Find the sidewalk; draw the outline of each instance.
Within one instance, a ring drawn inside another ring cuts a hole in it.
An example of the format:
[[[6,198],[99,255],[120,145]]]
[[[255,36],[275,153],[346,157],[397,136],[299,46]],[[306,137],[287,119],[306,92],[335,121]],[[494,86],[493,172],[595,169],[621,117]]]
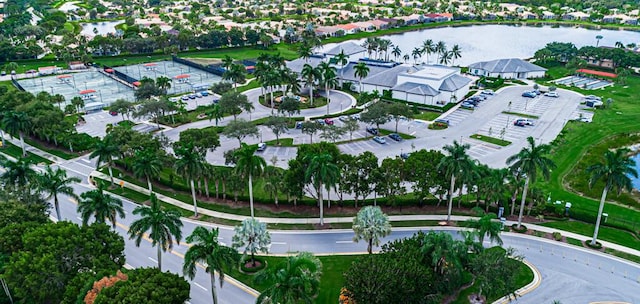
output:
[[[279,224],[319,224],[319,218],[280,218],[254,217],[258,220],[264,223]],[[388,217],[391,222],[398,221],[442,221],[446,220],[447,215],[392,215]],[[587,240],[592,237],[529,223],[525,223],[527,228],[548,233],[559,232],[564,236],[580,240]],[[198,208],[198,212],[204,215],[227,220],[241,221],[249,217],[247,216],[224,213],[202,208]],[[186,210],[194,210],[192,205],[158,193],[156,193],[158,199],[165,202]],[[603,246],[640,257],[640,251],[632,248],[628,248],[618,244],[600,240]],[[124,187],[146,195],[150,195],[148,189],[114,177],[114,181],[117,185],[121,183]],[[353,217],[325,217],[324,222],[328,224],[335,223],[353,223]],[[108,175],[94,170],[89,176],[107,180],[111,179]],[[451,221],[465,221],[471,219],[477,219],[476,217],[451,215]],[[518,223],[515,221],[506,221],[505,224],[510,226]]]
[[[45,151],[43,151],[32,146],[25,142],[25,148],[27,152],[30,152],[34,154],[49,160],[53,162],[53,163],[65,161],[66,160],[59,157],[49,153]],[[9,136],[5,136],[5,141],[10,143],[20,148],[22,147],[19,138],[17,138]]]

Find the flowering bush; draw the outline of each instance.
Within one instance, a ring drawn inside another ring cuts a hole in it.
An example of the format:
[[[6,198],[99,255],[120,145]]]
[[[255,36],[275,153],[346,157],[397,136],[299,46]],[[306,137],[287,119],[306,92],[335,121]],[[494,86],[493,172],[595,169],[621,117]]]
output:
[[[93,283],[93,287],[87,294],[84,299],[84,304],[93,304],[97,296],[103,288],[109,287],[114,285],[120,281],[126,281],[129,277],[118,269],[116,276],[105,277]]]
[[[356,304],[355,300],[352,297],[352,295],[350,291],[343,287],[344,288],[341,288],[339,299],[339,304]]]

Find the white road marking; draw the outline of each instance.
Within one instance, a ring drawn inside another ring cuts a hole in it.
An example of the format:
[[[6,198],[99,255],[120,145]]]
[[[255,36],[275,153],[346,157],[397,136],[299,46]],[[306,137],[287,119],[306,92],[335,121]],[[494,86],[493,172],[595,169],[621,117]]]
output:
[[[80,217],[75,217],[79,220],[82,220],[82,218]]]
[[[286,242],[271,242],[272,245],[286,245]]]
[[[150,257],[147,258],[155,263],[158,263],[158,261]]]
[[[90,164],[91,163],[90,160],[86,159],[82,158],[84,159],[80,159],[83,161]]]
[[[209,291],[207,289],[198,283],[194,281],[193,280],[193,284],[199,287],[205,291]]]

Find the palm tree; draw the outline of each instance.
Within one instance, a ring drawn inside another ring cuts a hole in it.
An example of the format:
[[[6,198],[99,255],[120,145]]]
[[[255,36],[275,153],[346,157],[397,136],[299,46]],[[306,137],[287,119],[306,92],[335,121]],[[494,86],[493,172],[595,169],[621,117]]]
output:
[[[206,111],[207,118],[208,116],[209,121],[214,120],[215,120],[215,126],[218,126],[219,120],[220,122],[223,118],[223,113],[219,104],[214,104],[212,109],[207,112]]]
[[[97,189],[82,193],[81,195],[81,199],[78,203],[77,210],[81,216],[83,225],[87,225],[90,218],[94,215],[96,223],[105,223],[105,219],[110,221],[114,229],[116,225],[116,215],[123,219],[125,215],[121,200],[105,193],[103,184],[99,184]]]
[[[229,80],[233,82],[234,90],[238,91],[237,90],[237,84],[241,82],[244,82],[246,78],[245,73],[246,75],[246,69],[243,65],[239,64],[232,64],[231,67],[224,72],[223,77],[224,80]]]
[[[435,47],[434,43],[432,39],[428,39],[424,41],[423,40],[422,49],[422,53],[426,54],[427,56],[427,65],[429,62],[429,55],[435,52]]]
[[[133,215],[140,215],[139,219],[134,221],[131,225],[128,232],[130,240],[135,238],[135,244],[139,247],[141,241],[147,232],[149,232],[148,236],[151,240],[153,246],[157,246],[157,255],[158,267],[161,271],[161,251],[166,251],[173,248],[173,237],[179,245],[182,235],[181,228],[183,224],[180,219],[180,213],[176,210],[163,210],[156,196],[152,193],[150,198],[151,204],[149,207],[145,206],[138,206],[133,211]]]
[[[394,57],[395,61],[397,61],[399,56],[401,56],[402,52],[399,46],[395,45],[392,50],[392,54]]]
[[[343,78],[343,72],[346,65],[348,64],[349,60],[349,56],[345,54],[343,50],[333,58],[337,61],[335,62],[340,65],[340,75],[341,81]]]
[[[27,153],[25,148],[24,139],[24,132],[27,132],[31,125],[29,118],[24,112],[10,111],[4,114],[1,125],[4,130],[8,132],[12,136],[19,136],[22,150],[22,156],[26,157]]]
[[[438,63],[440,60],[440,56],[445,54],[447,52],[447,48],[445,42],[443,41],[439,41],[435,46],[434,50],[438,55]]]
[[[595,37],[597,41],[596,46],[597,48],[599,45],[599,41],[604,38],[603,37],[602,35],[598,35]]]
[[[362,83],[362,79],[366,77],[368,77],[367,76],[369,72],[369,67],[363,62],[358,62],[354,67],[354,75],[359,78],[359,92],[363,92]]]
[[[64,194],[77,200],[78,198],[70,184],[81,182],[81,179],[76,177],[67,177],[67,172],[64,170],[59,168],[53,169],[49,165],[41,175],[38,175],[38,184],[41,190],[49,194],[48,199],[54,198],[54,204],[58,221],[62,221],[59,205],[58,194]]]
[[[391,226],[387,217],[378,206],[366,206],[360,210],[354,220],[352,228],[353,228],[355,234],[354,241],[357,242],[362,239],[368,242],[367,252],[371,254],[373,245],[379,246],[380,238],[387,236],[391,233]]]
[[[403,57],[404,62],[407,63],[409,61],[410,57],[410,55],[408,54],[404,54]]]
[[[255,254],[259,252],[268,253],[269,247],[271,244],[271,239],[270,234],[265,223],[260,222],[253,218],[244,219],[241,224],[234,227],[234,234],[232,238],[232,247],[236,249],[244,246],[243,257],[243,262],[245,259],[248,251],[251,255],[251,261],[254,268],[256,265]]]
[[[619,196],[623,190],[631,191],[632,187],[632,183],[629,176],[638,177],[638,173],[635,168],[636,163],[633,159],[629,157],[630,150],[624,148],[619,149],[614,152],[610,151],[606,151],[604,157],[606,163],[598,163],[588,167],[587,172],[591,174],[589,185],[591,187],[601,180],[605,183],[602,193],[593,237],[591,241],[591,245],[596,245],[597,238],[605,201],[609,190],[615,190]]]
[[[113,162],[114,158],[120,155],[120,152],[117,145],[112,142],[111,137],[107,137],[109,138],[104,138],[96,143],[94,147],[94,151],[90,154],[90,158],[97,158],[97,166],[100,167],[103,163],[107,166],[110,178],[111,184],[113,187],[114,182],[112,170]]]
[[[329,113],[330,93],[330,89],[335,87],[339,84],[336,78],[336,69],[328,64],[327,62],[322,62],[318,67],[320,70],[321,79],[321,83],[324,85],[327,96],[327,116]]]
[[[240,174],[245,177],[248,177],[249,184],[248,185],[249,189],[250,203],[251,217],[254,218],[253,197],[253,189],[252,178],[255,176],[260,176],[262,173],[265,166],[266,168],[266,161],[261,157],[255,154],[258,146],[249,146],[243,142],[239,150],[235,152],[236,162],[236,172]]]
[[[506,160],[507,165],[511,166],[512,171],[517,171],[526,176],[521,203],[518,220],[517,228],[519,229],[521,225],[525,202],[529,185],[535,183],[539,171],[547,181],[549,178],[550,170],[556,167],[552,160],[546,157],[551,147],[548,145],[536,145],[534,139],[530,135],[527,139],[529,146],[524,148],[517,154],[513,155]]]
[[[37,174],[33,168],[34,162],[31,158],[19,158],[14,162],[0,156],[0,167],[4,168],[6,171],[0,175],[0,179],[5,187],[9,186],[19,188],[21,189],[30,187],[30,183],[36,180]]]
[[[340,175],[340,171],[330,154],[325,153],[321,154],[311,154],[306,157],[309,165],[305,172],[305,181],[312,183],[316,191],[320,210],[320,225],[324,225],[323,214],[323,199],[322,195],[323,185],[328,192],[337,182]]]
[[[307,44],[305,43],[303,43],[299,45],[298,50],[298,54],[301,58],[305,59],[305,62],[309,62],[308,61],[312,54],[313,56],[313,48]]]
[[[452,48],[450,52],[452,54],[453,62],[454,63],[456,62],[454,61],[462,57],[461,54],[462,51],[458,44],[455,44]]]
[[[156,152],[149,149],[138,151],[135,155],[132,167],[134,175],[138,178],[145,177],[147,181],[150,194],[150,196],[153,191],[152,186],[151,179],[159,175],[162,165],[162,164]]]
[[[197,202],[195,192],[195,187],[194,180],[202,175],[203,169],[203,165],[205,162],[204,155],[195,150],[193,144],[189,143],[185,145],[176,146],[175,153],[177,157],[174,166],[177,173],[183,177],[189,180],[190,184],[194,210],[194,215],[197,219],[198,215]]]
[[[310,90],[309,97],[310,95],[310,105],[313,105],[313,88],[316,81],[317,81],[319,77],[320,79],[319,70],[308,64],[305,64],[302,69],[301,71],[301,75]]]
[[[475,229],[480,245],[482,245],[485,237],[488,236],[490,241],[496,243],[501,246],[503,242],[500,236],[500,232],[502,231],[502,223],[495,221],[496,217],[495,213],[484,214],[479,220],[467,220],[467,227]]]
[[[202,226],[198,226],[193,231],[185,240],[191,245],[185,254],[183,266],[183,273],[191,279],[195,277],[196,271],[196,267],[198,263],[206,265],[205,270],[210,276],[211,287],[213,303],[216,304],[218,303],[215,284],[215,272],[218,272],[220,279],[220,287],[222,288],[225,277],[225,272],[228,272],[238,261],[238,253],[231,248],[221,245],[218,238],[219,232],[218,228],[210,230]]]
[[[454,188],[455,186],[456,178],[471,170],[473,163],[466,151],[470,148],[469,144],[461,144],[454,140],[453,145],[446,145],[443,149],[449,154],[443,157],[438,165],[438,170],[440,171],[450,178],[450,187],[448,195],[448,209],[447,222],[450,221]]]
[[[445,51],[440,57],[439,62],[440,64],[447,65],[452,62],[453,54],[449,51]]]
[[[313,303],[316,295],[319,290],[320,279],[322,272],[322,264],[318,258],[307,252],[302,252],[295,256],[290,256],[284,261],[259,273],[255,278],[256,284],[272,283],[258,297],[256,303]]]
[[[420,48],[416,47],[415,47],[412,52],[412,55],[414,60],[414,64],[417,64],[417,59],[421,57],[422,55],[422,50]]]
[[[171,79],[165,76],[158,76],[160,77],[156,78],[156,86],[162,90],[166,95],[167,91],[171,88]]]
[[[229,70],[234,63],[233,62],[233,57],[232,59],[229,55],[225,55],[225,56],[222,60],[222,66],[226,69],[224,70]]]

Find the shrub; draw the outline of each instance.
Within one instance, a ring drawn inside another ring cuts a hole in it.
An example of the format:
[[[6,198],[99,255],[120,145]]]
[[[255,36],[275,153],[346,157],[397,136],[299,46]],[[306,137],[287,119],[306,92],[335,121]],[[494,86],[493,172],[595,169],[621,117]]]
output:
[[[265,268],[266,268],[267,264],[265,260],[264,259],[259,257],[255,257],[255,261],[257,262],[257,267],[247,267],[244,265],[251,262],[250,258],[247,257],[247,258],[241,261],[240,266],[241,271],[245,273],[255,273]]]
[[[557,232],[553,232],[552,237],[553,235],[553,237],[556,241],[560,241],[562,240],[562,236],[561,233]]]
[[[584,241],[584,244],[588,246],[587,247],[594,249],[598,249],[596,250],[602,249],[602,244],[600,242],[596,242],[596,244],[594,245],[591,244],[591,241],[587,240],[588,241]]]
[[[211,87],[211,90],[215,93],[221,95],[229,91],[233,88],[232,84],[227,82],[219,82],[215,84],[214,83]]]
[[[513,224],[511,227],[514,232],[521,233],[526,233],[528,229],[526,226],[522,225],[521,226],[520,228],[517,228],[517,224]]]

